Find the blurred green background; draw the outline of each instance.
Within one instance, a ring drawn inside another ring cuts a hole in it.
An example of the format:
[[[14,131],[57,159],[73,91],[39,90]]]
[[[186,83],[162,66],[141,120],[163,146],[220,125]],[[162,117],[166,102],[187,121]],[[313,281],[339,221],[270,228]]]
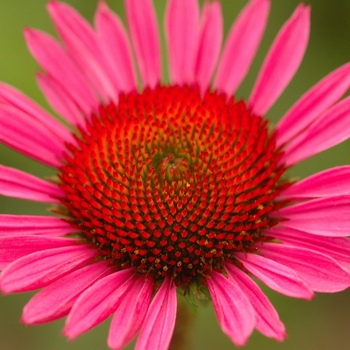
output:
[[[344,350],[350,348],[350,291],[329,295],[318,294],[311,303],[285,297],[264,288],[278,311],[287,328],[288,338],[282,343],[268,339],[255,332],[245,349],[313,349],[324,350],[333,349]],[[310,0],[306,2],[312,5],[312,26],[310,42],[305,58],[297,74],[282,96],[267,115],[275,123],[299,96],[326,74],[350,59],[350,0]],[[54,34],[54,30],[45,8],[46,0],[0,0],[0,80],[17,87],[39,103],[49,109],[35,82],[35,73],[39,68],[26,48],[21,29],[27,26],[41,29]],[[19,295],[0,296],[0,350],[40,350],[107,349],[106,340],[108,329],[108,321],[73,342],[68,342],[60,333],[65,320],[58,321],[48,325],[29,327],[20,323],[21,310],[32,294],[28,293]],[[238,92],[239,97],[248,97],[262,60],[279,28],[290,15],[299,2],[298,0],[272,0],[272,9],[266,33],[249,75]],[[192,331],[194,340],[189,349],[203,350],[218,349],[234,349],[233,345],[220,330],[211,306],[200,310]],[[349,163],[350,159],[349,150],[350,142],[348,141],[334,148],[303,162],[293,169],[292,176],[303,177],[326,168]],[[52,170],[36,163],[0,145],[0,163],[28,171],[42,177],[53,175]],[[45,206],[28,202],[0,197],[0,213],[39,214],[45,213]],[[225,24],[224,29],[226,34],[240,9],[246,4],[247,0],[222,0]],[[91,21],[98,0],[68,0],[68,2]],[[109,5],[122,16],[124,12],[122,0],[108,0]],[[165,1],[155,0],[161,27]]]

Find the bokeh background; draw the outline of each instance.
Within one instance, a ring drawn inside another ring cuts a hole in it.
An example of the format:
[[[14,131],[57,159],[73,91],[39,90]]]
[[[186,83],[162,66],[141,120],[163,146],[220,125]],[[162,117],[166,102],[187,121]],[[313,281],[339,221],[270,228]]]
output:
[[[350,348],[350,291],[329,295],[317,294],[312,302],[287,298],[264,288],[278,311],[287,328],[288,337],[282,344],[266,338],[255,332],[245,349],[265,349],[274,350],[309,349],[326,350],[331,349],[344,350]],[[304,60],[296,76],[267,116],[275,123],[299,96],[330,71],[350,60],[350,0],[307,0],[312,7],[312,28],[309,46]],[[40,69],[27,50],[22,33],[24,27],[35,27],[56,35],[45,8],[46,0],[0,0],[0,80],[13,85],[50,110],[35,82],[35,73]],[[29,327],[20,323],[21,310],[32,294],[27,293],[18,295],[0,296],[0,350],[67,350],[82,349],[86,350],[107,349],[106,342],[109,320],[73,342],[68,342],[60,333],[64,324],[64,319],[48,325]],[[249,93],[265,54],[278,30],[297,5],[300,0],[272,0],[272,8],[266,32],[250,73],[238,92],[239,97],[248,97]],[[193,341],[187,348],[196,350],[225,349],[234,349],[233,345],[221,331],[217,323],[212,306],[199,310],[196,320],[190,330],[193,334]],[[348,141],[334,148],[303,162],[293,169],[291,176],[303,177],[329,167],[350,163],[350,142]],[[4,146],[0,146],[0,163],[28,171],[40,177],[53,175],[52,170],[13,152]],[[0,197],[0,213],[37,214],[45,214],[45,206],[24,201]],[[221,0],[225,24],[224,29],[226,35],[239,10],[246,4],[247,0]],[[97,0],[66,0],[92,22]],[[108,0],[109,5],[123,17],[124,12],[122,0]],[[155,0],[161,29],[163,27],[162,19],[165,5],[165,0]]]

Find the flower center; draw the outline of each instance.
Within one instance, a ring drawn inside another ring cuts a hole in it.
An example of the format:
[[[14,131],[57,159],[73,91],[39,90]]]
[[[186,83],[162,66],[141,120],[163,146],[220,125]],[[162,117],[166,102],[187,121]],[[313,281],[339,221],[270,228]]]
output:
[[[255,243],[266,240],[263,230],[279,222],[269,214],[281,206],[274,199],[284,186],[279,180],[286,169],[278,163],[282,153],[275,148],[275,137],[269,134],[266,120],[252,114],[243,101],[226,100],[225,96],[208,92],[202,97],[197,87],[159,86],[154,89],[146,89],[141,94],[133,93],[120,96],[118,105],[101,106],[98,115],[94,115],[78,140],[78,146],[69,146],[70,153],[61,169],[61,187],[67,195],[61,201],[67,208],[72,219],[72,225],[80,231],[80,236],[97,248],[101,257],[109,258],[120,269],[133,267],[136,273],[150,275],[158,281],[171,274],[177,284],[186,287],[193,282],[204,282],[213,270],[222,271],[226,261],[234,261],[236,251],[250,252],[256,250]]]

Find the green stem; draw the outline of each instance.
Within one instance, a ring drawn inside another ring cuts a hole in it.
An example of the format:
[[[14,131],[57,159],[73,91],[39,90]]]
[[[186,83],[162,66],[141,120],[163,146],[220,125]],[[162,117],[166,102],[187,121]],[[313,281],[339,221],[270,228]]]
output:
[[[192,344],[193,340],[194,326],[194,313],[189,309],[182,297],[178,297],[178,304],[176,322],[174,331],[169,350],[184,350],[188,349],[189,350],[193,348]]]

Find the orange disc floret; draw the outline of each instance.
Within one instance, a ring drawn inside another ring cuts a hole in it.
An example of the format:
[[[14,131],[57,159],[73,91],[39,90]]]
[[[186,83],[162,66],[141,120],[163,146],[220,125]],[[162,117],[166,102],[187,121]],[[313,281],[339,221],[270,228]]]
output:
[[[203,282],[214,270],[222,271],[225,262],[234,260],[235,251],[255,251],[255,242],[267,240],[263,230],[279,222],[269,214],[282,206],[274,200],[279,192],[287,186],[279,181],[285,170],[284,166],[279,163],[282,153],[276,149],[274,135],[269,134],[266,120],[251,113],[243,101],[235,102],[233,98],[227,101],[226,96],[208,92],[202,97],[198,88],[173,86],[158,86],[154,89],[146,89],[140,94],[134,92],[120,96],[118,105],[101,106],[77,139],[77,145],[69,147],[70,153],[61,169],[61,187],[66,194],[62,201],[73,219],[72,223],[87,241],[99,248],[100,255],[113,260],[118,269],[133,267],[138,274],[149,274],[159,281],[171,274],[177,284],[186,287],[193,282]]]

